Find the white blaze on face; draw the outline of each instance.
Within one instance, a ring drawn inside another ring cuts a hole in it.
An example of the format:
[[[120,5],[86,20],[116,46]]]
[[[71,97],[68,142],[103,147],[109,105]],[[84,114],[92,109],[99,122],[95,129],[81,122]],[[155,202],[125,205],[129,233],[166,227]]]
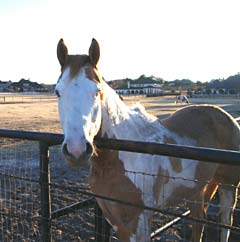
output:
[[[87,143],[92,144],[93,138],[97,133],[100,127],[101,119],[101,108],[99,90],[99,84],[95,82],[90,80],[86,77],[84,67],[80,72],[75,78],[71,79],[70,76],[70,70],[68,67],[63,73],[59,80],[58,84],[56,85],[56,89],[61,97],[58,98],[58,102],[59,114],[61,123],[64,134],[64,144],[66,144],[68,152],[76,158],[79,158],[83,152],[85,152],[87,148]]]

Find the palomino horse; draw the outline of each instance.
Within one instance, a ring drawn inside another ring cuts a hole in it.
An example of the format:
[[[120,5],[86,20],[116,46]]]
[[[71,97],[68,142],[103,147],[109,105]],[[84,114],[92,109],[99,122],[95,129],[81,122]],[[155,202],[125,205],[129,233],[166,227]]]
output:
[[[149,114],[139,105],[128,108],[115,92],[101,77],[96,66],[100,56],[100,49],[97,41],[93,38],[88,55],[68,55],[68,50],[61,38],[57,47],[57,54],[61,67],[61,74],[56,86],[60,119],[64,134],[64,140],[62,146],[62,152],[65,158],[72,166],[79,167],[86,165],[91,158],[91,168],[89,180],[91,190],[95,193],[138,205],[165,207],[172,206],[178,206],[180,202],[185,201],[191,210],[192,217],[205,218],[203,201],[209,202],[219,182],[235,185],[233,186],[219,186],[219,192],[221,209],[220,214],[220,221],[225,224],[232,225],[232,215],[236,202],[236,189],[239,179],[239,173],[236,173],[236,168],[193,160],[179,159],[170,157],[109,150],[96,150],[93,143],[94,137],[100,137],[140,141],[167,143],[238,150],[240,141],[240,130],[238,125],[231,116],[221,109],[214,106],[191,106],[178,111],[167,119],[161,122],[156,117]],[[105,216],[121,241],[140,242],[150,241],[150,228],[152,215],[152,211],[145,211],[139,206],[135,208],[102,199],[97,200]],[[195,242],[202,240],[203,230],[203,224],[194,224],[192,239]],[[229,233],[228,229],[221,229],[221,241],[228,241]],[[207,186],[206,180],[212,185]]]
[[[184,102],[189,103],[189,102],[188,98],[184,95],[180,95],[176,96],[176,101],[175,102],[176,104],[180,102],[182,104]]]

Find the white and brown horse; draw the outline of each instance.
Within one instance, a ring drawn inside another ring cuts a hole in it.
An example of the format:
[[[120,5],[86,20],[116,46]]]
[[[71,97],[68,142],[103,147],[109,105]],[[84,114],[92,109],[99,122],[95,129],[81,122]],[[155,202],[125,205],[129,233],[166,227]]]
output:
[[[189,100],[188,100],[187,96],[183,95],[179,95],[177,96],[176,97],[175,104],[176,102],[176,104],[180,102],[182,104],[184,102],[189,104]]]
[[[136,204],[164,208],[170,206],[178,206],[180,202],[185,201],[190,208],[192,217],[205,218],[203,202],[209,202],[219,183],[233,184],[233,186],[219,186],[220,203],[221,207],[220,221],[225,224],[232,224],[232,215],[236,202],[237,188],[240,174],[236,168],[193,160],[188,160],[161,156],[109,150],[96,150],[93,143],[95,136],[119,139],[177,144],[235,150],[239,150],[240,138],[240,130],[238,125],[229,114],[214,106],[191,106],[178,111],[167,119],[161,122],[156,117],[148,114],[140,105],[128,108],[115,92],[107,83],[103,81],[98,71],[97,66],[100,54],[100,49],[96,39],[92,40],[88,55],[68,55],[68,50],[61,38],[57,47],[57,54],[61,67],[61,73],[56,88],[60,119],[64,134],[64,140],[62,146],[62,152],[65,158],[72,166],[80,167],[85,165],[91,161],[91,170],[89,180],[91,189],[94,193]],[[119,204],[101,199],[97,199],[104,214],[113,227],[121,241],[142,242],[150,241],[150,229],[152,213],[141,209]],[[202,240],[203,226],[194,224],[192,240],[196,242]],[[229,233],[228,229],[221,229],[221,241],[228,241]],[[211,182],[209,186],[205,185],[207,181]]]

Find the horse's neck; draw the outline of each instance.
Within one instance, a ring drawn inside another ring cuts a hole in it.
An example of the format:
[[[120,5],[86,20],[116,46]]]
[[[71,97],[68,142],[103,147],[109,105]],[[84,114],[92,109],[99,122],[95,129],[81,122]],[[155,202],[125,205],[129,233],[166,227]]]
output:
[[[104,91],[102,105],[102,116],[101,127],[100,131],[98,135],[100,137],[117,139],[141,141],[158,142],[164,142],[164,137],[165,129],[160,123],[157,118],[146,113],[143,107],[137,106],[130,108],[121,100],[114,90],[110,88],[107,84],[104,84]],[[109,182],[113,177],[117,177],[117,173],[121,172],[124,173],[124,169],[129,170],[132,169],[126,169],[128,161],[119,157],[119,152],[115,151],[107,150],[98,150],[98,155],[92,158],[92,164],[91,177],[96,177],[101,178],[106,177]]]
[[[163,127],[161,126],[156,117],[154,117],[146,113],[146,111],[140,105],[130,108],[122,101],[113,89],[106,84],[104,84],[104,95],[102,107],[102,115],[101,136],[104,137],[120,139],[139,140],[150,140],[152,136],[158,134],[159,140],[153,139],[156,141],[161,141],[161,131]]]

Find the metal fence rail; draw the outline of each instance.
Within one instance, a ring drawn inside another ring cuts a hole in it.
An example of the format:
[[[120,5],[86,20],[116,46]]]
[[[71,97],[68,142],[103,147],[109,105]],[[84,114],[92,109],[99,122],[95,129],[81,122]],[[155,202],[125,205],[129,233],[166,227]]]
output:
[[[100,138],[95,138],[95,143],[98,148],[107,149],[119,150],[140,153],[145,153],[155,155],[171,156],[174,157],[190,159],[205,161],[230,165],[240,165],[240,152],[236,151],[223,150],[210,148],[196,147],[179,145],[167,144],[162,144],[150,142],[142,142],[123,140],[119,140]],[[0,129],[0,137],[22,139],[43,142],[48,144],[49,146],[61,144],[64,138],[62,134],[49,133],[45,133],[25,131],[9,130]]]
[[[101,210],[96,205],[95,200],[92,198],[70,205],[62,209],[59,209],[52,212],[51,208],[50,185],[55,185],[50,183],[49,158],[49,147],[55,145],[61,144],[64,138],[62,134],[58,134],[10,130],[6,130],[0,129],[0,137],[5,138],[20,139],[34,141],[38,141],[39,145],[40,177],[39,181],[40,187],[41,213],[40,221],[41,231],[41,240],[45,242],[52,241],[51,232],[51,221],[61,216],[71,213],[75,209],[80,209],[95,206],[95,241],[104,242],[109,241],[110,231],[110,227],[101,214]],[[122,150],[132,152],[145,153],[155,155],[159,155],[172,156],[182,158],[199,160],[203,161],[219,163],[231,165],[240,165],[240,152],[214,149],[166,144],[152,143],[110,139],[96,138],[95,143],[99,148],[106,149]],[[186,218],[189,213],[179,214],[172,213],[171,215],[178,217],[172,222],[171,222],[162,229],[152,234],[154,236],[168,227],[172,224],[177,223],[182,218]],[[96,197],[113,201],[122,202],[109,198],[93,194],[85,191],[84,193],[89,196]],[[155,211],[162,212],[161,210],[147,207],[143,208]],[[195,218],[188,217],[188,219],[206,223],[206,221],[201,221]],[[234,229],[239,232],[239,228],[232,228]],[[123,204],[132,205],[123,202]]]

